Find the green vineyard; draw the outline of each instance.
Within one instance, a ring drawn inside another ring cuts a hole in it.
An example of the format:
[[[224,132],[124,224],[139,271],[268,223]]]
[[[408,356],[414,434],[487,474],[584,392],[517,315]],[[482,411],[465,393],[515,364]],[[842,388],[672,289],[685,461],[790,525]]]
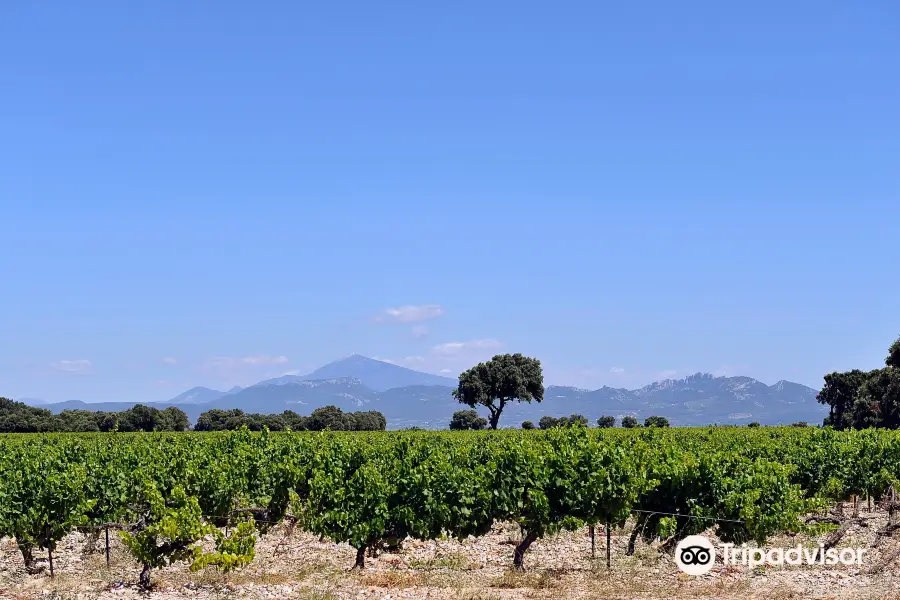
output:
[[[631,538],[674,541],[713,526],[725,541],[763,543],[773,535],[807,528],[802,516],[822,511],[831,502],[856,497],[879,498],[895,484],[900,472],[900,434],[887,430],[834,431],[829,428],[712,428],[686,429],[558,429],[545,431],[306,433],[246,431],[207,433],[14,434],[0,437],[0,537],[15,538],[27,566],[39,550],[52,553],[57,542],[73,530],[115,528],[142,567],[141,582],[147,585],[151,569],[175,560],[192,560],[192,569],[213,565],[229,570],[252,561],[254,540],[282,521],[338,543],[346,543],[357,549],[357,565],[362,566],[367,549],[395,546],[405,539],[465,538],[487,534],[495,522],[519,523],[523,536],[510,559],[521,567],[529,545],[540,537],[585,526],[635,524]],[[210,534],[216,538],[216,551],[201,554],[197,541]]]

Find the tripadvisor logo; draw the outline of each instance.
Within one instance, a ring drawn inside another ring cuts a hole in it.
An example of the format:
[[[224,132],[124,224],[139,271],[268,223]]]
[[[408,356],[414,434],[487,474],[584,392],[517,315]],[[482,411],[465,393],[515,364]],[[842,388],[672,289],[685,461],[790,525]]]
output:
[[[715,562],[715,550],[712,544],[705,536],[697,535],[691,535],[683,539],[677,546],[675,552],[675,561],[680,570],[688,574],[697,576],[705,574],[711,569]]]
[[[778,548],[767,550],[743,546],[737,547],[733,544],[723,544],[720,549],[724,565],[742,565],[752,567],[763,565],[834,565],[840,563],[846,565],[861,565],[866,548],[825,549],[824,544],[814,548],[805,548],[801,545],[788,549]],[[698,576],[710,572],[716,561],[716,549],[707,537],[699,535],[685,537],[677,546],[675,552],[675,562],[680,570],[690,575]]]

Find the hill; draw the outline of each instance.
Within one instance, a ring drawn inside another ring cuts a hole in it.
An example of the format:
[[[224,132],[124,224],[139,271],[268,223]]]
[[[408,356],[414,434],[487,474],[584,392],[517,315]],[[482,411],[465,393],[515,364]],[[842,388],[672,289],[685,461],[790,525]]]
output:
[[[454,411],[464,408],[452,396],[455,380],[412,370],[361,356],[354,355],[326,365],[305,376],[288,375],[263,381],[245,388],[234,388],[227,393],[197,386],[166,402],[151,404],[155,407],[179,406],[194,423],[201,413],[213,408],[229,409],[236,408],[253,413],[279,413],[289,409],[304,415],[321,406],[334,405],[345,411],[376,410],[384,414],[391,429],[415,426],[427,428],[446,428]],[[518,427],[524,419],[536,422],[546,415],[558,417],[576,413],[585,415],[593,424],[599,416],[610,415],[620,418],[628,414],[643,419],[651,415],[666,416],[673,425],[744,424],[755,421],[765,424],[788,424],[795,421],[821,423],[828,410],[816,402],[816,389],[783,380],[770,386],[749,377],[715,377],[709,374],[698,373],[682,379],[665,379],[634,390],[606,387],[588,390],[565,386],[547,386],[543,403],[508,405],[501,419],[501,426]],[[70,401],[42,406],[56,412],[68,409],[119,411],[129,408],[133,403],[89,403]]]
[[[264,381],[256,385],[280,384],[314,380],[326,380],[340,378],[348,378],[357,379],[368,388],[379,392],[402,387],[424,385],[437,385],[455,387],[458,383],[456,379],[424,373],[385,362],[354,354],[328,364],[306,375],[288,375]]]

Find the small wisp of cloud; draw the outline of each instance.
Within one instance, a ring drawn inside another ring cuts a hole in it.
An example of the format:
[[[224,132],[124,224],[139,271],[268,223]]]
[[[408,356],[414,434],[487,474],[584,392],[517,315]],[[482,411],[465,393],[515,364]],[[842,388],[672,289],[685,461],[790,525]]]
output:
[[[87,374],[92,372],[93,366],[90,360],[84,359],[80,359],[76,360],[62,360],[51,363],[49,366],[53,369],[63,373],[72,374]]]
[[[624,373],[625,369],[621,367],[615,367],[615,366],[610,368],[610,372],[616,374]]]
[[[502,344],[498,340],[492,339],[482,339],[463,342],[449,342],[437,345],[432,348],[432,353],[439,356],[458,356],[473,351],[495,349],[500,348]]]
[[[392,321],[402,323],[415,323],[435,319],[445,314],[444,308],[437,304],[424,304],[422,305],[409,305],[385,309],[382,314],[375,318],[376,322]]]
[[[163,357],[161,360],[162,363],[168,365],[176,365],[178,361],[177,360],[176,358],[172,357]]]

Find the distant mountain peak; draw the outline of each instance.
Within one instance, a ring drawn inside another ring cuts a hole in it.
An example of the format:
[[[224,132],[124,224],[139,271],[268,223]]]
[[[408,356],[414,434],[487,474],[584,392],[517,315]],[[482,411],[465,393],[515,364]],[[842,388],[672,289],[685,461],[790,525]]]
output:
[[[387,362],[356,354],[351,355],[327,364],[307,375],[299,378],[305,380],[350,377],[358,379],[366,386],[376,391],[384,391],[390,389],[418,385],[435,385],[455,387],[457,383],[456,379],[421,372]]]
[[[691,375],[686,376],[683,380],[687,382],[703,381],[717,379],[712,373],[698,372]]]
[[[208,388],[201,386],[196,386],[182,393],[169,401],[173,403],[197,404],[211,402],[220,398],[227,394],[221,391]]]

